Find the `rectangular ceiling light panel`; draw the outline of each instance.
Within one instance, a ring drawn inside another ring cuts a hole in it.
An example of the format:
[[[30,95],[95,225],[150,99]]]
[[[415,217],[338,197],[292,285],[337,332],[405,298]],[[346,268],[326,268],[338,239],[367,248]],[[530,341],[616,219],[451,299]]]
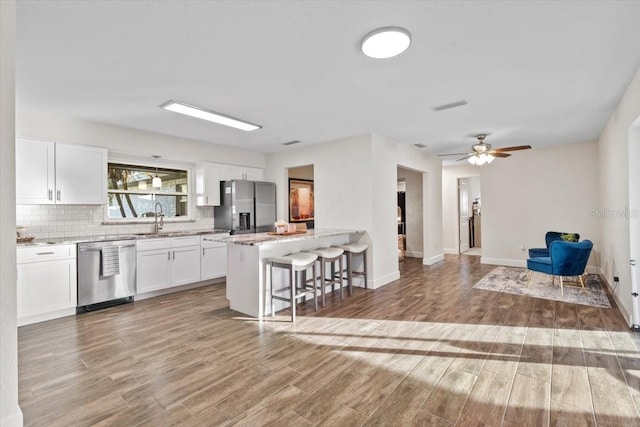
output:
[[[198,107],[180,102],[171,100],[161,105],[160,107],[166,110],[213,122],[245,131],[253,131],[261,128],[261,126],[234,118]]]

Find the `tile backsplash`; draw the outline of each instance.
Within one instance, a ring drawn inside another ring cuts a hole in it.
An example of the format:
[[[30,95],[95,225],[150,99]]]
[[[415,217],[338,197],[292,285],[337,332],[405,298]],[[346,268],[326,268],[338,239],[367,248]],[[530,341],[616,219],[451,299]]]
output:
[[[101,236],[119,234],[150,232],[153,228],[153,223],[137,224],[114,224],[112,219],[109,224],[104,224],[106,212],[104,206],[98,205],[16,205],[16,224],[27,228],[24,234],[40,238],[73,238],[81,236]],[[164,231],[201,230],[214,228],[213,207],[198,207],[192,209],[192,216],[190,221],[173,222],[165,218]]]

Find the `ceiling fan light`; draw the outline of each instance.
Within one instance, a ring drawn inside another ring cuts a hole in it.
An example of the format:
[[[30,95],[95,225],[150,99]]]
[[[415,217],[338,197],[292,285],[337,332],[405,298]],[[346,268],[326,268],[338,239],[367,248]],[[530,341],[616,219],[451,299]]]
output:
[[[396,56],[407,50],[411,43],[411,35],[408,30],[400,27],[383,27],[375,30],[366,35],[361,42],[361,51],[367,56],[376,59],[384,59]]]
[[[489,154],[485,155],[487,156],[487,163],[489,164],[496,158],[493,155]]]

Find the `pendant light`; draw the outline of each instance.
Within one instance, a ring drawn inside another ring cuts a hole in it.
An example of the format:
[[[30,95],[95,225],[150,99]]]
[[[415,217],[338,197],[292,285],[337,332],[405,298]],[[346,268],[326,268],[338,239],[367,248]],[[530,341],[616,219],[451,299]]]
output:
[[[152,180],[152,187],[155,188],[162,188],[162,181],[160,177],[158,175],[158,169],[156,166],[156,174],[154,178]]]

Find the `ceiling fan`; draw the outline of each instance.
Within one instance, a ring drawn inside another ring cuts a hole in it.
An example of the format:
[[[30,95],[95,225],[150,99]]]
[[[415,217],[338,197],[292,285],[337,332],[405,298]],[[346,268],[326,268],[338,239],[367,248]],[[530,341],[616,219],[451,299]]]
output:
[[[497,157],[505,158],[512,155],[506,152],[529,149],[533,148],[529,145],[515,146],[495,149],[491,150],[491,144],[485,143],[486,134],[480,134],[476,136],[479,142],[473,145],[472,148],[473,152],[469,153],[458,153],[442,154],[438,156],[462,155],[463,157],[456,160],[457,161],[467,160],[474,165],[481,165],[486,163],[490,163]]]

